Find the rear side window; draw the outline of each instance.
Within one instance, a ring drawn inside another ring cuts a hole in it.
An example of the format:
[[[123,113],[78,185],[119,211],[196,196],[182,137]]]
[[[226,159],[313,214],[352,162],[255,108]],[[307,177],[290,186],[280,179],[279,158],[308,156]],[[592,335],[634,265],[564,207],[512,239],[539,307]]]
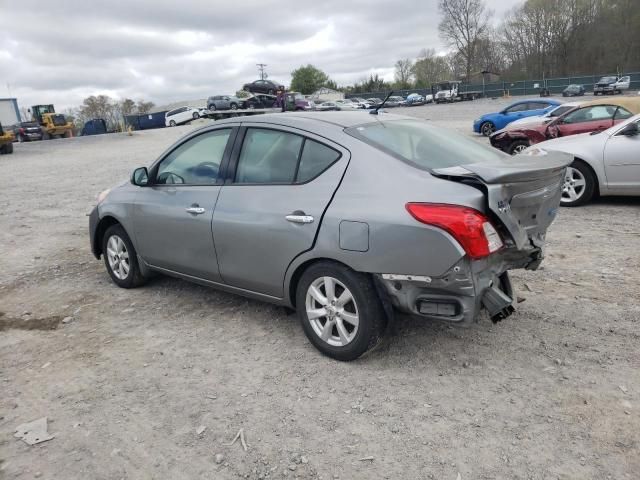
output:
[[[627,119],[633,116],[633,114],[627,110],[622,107],[619,107],[616,112],[614,117],[614,121],[615,120]]]
[[[323,172],[339,159],[341,154],[337,151],[325,145],[315,141],[292,133],[275,130],[255,128],[249,128],[245,136],[236,172],[235,183],[244,184],[282,184],[305,183],[312,180]]]
[[[303,141],[303,137],[291,133],[274,130],[251,128],[246,133],[238,163],[235,181],[236,183],[273,184],[292,183],[295,177],[298,160]]]
[[[415,120],[389,120],[366,124],[350,128],[344,131],[349,134],[372,146],[416,167],[427,170],[465,165],[469,164],[499,161],[507,158],[505,154],[490,146],[481,144],[465,136],[446,130],[435,127],[426,122]]]
[[[296,183],[304,183],[316,177],[339,159],[340,153],[320,143],[307,139],[305,141],[296,179]]]

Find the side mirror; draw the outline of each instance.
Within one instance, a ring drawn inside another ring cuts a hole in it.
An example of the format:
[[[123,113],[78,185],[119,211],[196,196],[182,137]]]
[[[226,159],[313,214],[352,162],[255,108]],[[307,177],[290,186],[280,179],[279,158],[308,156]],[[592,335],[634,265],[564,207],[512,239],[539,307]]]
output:
[[[134,170],[131,176],[131,184],[142,187],[148,185],[148,171],[146,167],[141,167]]]
[[[640,132],[640,130],[638,126],[638,123],[634,122],[625,126],[619,133],[622,135],[630,137],[637,136]]]

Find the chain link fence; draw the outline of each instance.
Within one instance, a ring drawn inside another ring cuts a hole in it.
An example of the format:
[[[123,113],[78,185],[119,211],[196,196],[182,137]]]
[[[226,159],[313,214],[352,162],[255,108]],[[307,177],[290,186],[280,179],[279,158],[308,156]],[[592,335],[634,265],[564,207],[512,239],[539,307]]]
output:
[[[600,78],[611,75],[604,74],[602,75],[593,75],[575,76],[542,80],[527,80],[511,82],[502,81],[483,84],[465,84],[460,86],[460,92],[476,91],[481,92],[480,96],[489,97],[501,97],[508,94],[514,96],[538,95],[541,88],[546,86],[551,94],[560,94],[569,85],[574,84],[583,85],[586,92],[592,92],[595,84]],[[384,99],[389,92],[389,90],[354,94],[345,94],[346,98],[360,97],[365,98],[377,98]],[[432,89],[416,88],[417,89],[394,90],[394,94],[405,97],[413,92],[423,95],[435,93]],[[630,90],[640,91],[640,72],[619,75],[631,77]]]

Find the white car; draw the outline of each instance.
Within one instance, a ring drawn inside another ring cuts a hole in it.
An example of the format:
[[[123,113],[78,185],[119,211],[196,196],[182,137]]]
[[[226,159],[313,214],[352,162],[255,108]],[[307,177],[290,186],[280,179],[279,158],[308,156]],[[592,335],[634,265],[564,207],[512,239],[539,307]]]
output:
[[[350,109],[348,108],[354,109],[358,109],[362,108],[359,104],[354,102],[349,99],[345,99],[343,100],[336,100],[335,102],[340,108],[345,109]]]
[[[563,104],[562,104],[542,115],[527,117],[516,120],[508,124],[504,129],[505,130],[518,129],[526,125],[531,126],[536,125],[540,125],[561,115],[584,102],[568,102]]]
[[[205,110],[205,109],[187,106],[183,106],[169,111],[165,114],[165,126],[171,126],[171,127],[185,123],[200,118]]]
[[[545,155],[548,151],[564,152],[574,157],[573,163],[568,167],[562,191],[561,206],[579,206],[587,203],[596,195],[604,196],[609,195],[640,196],[640,115],[636,115],[604,131],[561,137],[543,142],[529,148],[522,153],[526,155]]]

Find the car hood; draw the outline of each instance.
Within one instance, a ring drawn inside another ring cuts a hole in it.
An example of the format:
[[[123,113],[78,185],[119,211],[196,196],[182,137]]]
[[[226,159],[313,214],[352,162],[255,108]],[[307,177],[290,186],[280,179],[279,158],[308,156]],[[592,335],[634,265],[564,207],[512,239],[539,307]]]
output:
[[[526,117],[515,121],[508,124],[503,130],[511,130],[519,128],[526,125],[528,127],[536,125],[543,125],[549,120],[549,117],[543,116],[534,116],[530,117]]]
[[[590,133],[579,134],[547,140],[539,143],[530,149],[538,148],[545,150],[558,150],[563,151],[564,149],[573,145],[579,145],[596,137],[605,135],[604,131],[594,135]]]

